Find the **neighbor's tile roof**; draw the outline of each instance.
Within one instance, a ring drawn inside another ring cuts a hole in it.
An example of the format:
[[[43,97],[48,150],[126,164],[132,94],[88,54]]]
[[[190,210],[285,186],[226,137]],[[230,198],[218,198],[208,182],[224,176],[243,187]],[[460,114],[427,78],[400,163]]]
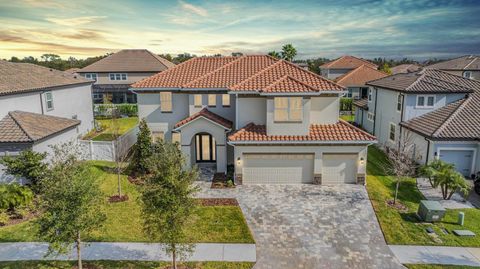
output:
[[[362,65],[366,65],[376,69],[379,67],[375,64],[366,60],[362,59],[352,56],[347,55],[341,57],[337,59],[324,64],[320,66],[320,68],[329,69],[353,69],[358,67]]]
[[[395,66],[391,68],[391,70],[392,74],[407,73],[415,72],[419,71],[422,67],[418,65],[414,64],[400,64],[402,65]]]
[[[146,88],[182,88],[186,89],[191,88],[204,88],[208,89],[215,88],[225,88],[234,91],[274,92],[275,84],[279,87],[282,82],[284,87],[283,92],[305,92],[307,88],[310,92],[333,91],[344,91],[343,87],[338,85],[296,65],[283,60],[278,60],[266,55],[248,55],[250,56],[230,57],[202,57],[194,58],[166,71],[142,80],[133,84],[132,87],[137,89]]]
[[[28,63],[14,63],[0,60],[0,95],[4,95],[42,90],[54,87],[57,87],[69,85],[93,83],[92,81],[87,80],[80,76],[71,74],[61,71],[36,65]]]
[[[388,76],[388,74],[371,67],[367,65],[362,65],[343,75],[336,78],[335,81],[338,84],[345,87],[361,87],[365,86],[366,82],[374,80]]]
[[[228,129],[232,129],[233,123],[229,120],[224,118],[210,111],[206,108],[203,108],[202,110],[182,120],[175,124],[174,128],[178,128],[201,117],[203,117],[219,124],[223,126]]]
[[[376,140],[375,137],[360,129],[342,120],[334,124],[314,124],[310,125],[309,135],[267,135],[266,129],[266,125],[256,125],[250,122],[248,125],[229,136],[229,141],[236,142],[283,142],[281,141],[290,142],[314,141],[321,142],[372,142]]]
[[[367,85],[379,87],[410,93],[468,93],[478,89],[480,89],[478,84],[473,81],[473,80],[450,74],[444,71],[429,69],[425,69],[418,72],[412,73],[391,75],[391,76],[368,82]]]
[[[125,50],[121,50],[100,60],[77,71],[78,73],[97,72],[159,72],[164,71],[175,66],[173,63],[145,49],[127,49]]]
[[[480,56],[471,55],[467,55],[461,57],[441,62],[427,66],[426,68],[430,69],[449,70],[480,70]]]
[[[21,111],[11,111],[0,121],[0,143],[27,142],[34,142],[54,134],[81,124],[79,120],[70,119]]]
[[[368,100],[367,98],[363,98],[361,99],[357,99],[353,101],[353,105],[354,105],[361,108],[365,110],[368,110]]]

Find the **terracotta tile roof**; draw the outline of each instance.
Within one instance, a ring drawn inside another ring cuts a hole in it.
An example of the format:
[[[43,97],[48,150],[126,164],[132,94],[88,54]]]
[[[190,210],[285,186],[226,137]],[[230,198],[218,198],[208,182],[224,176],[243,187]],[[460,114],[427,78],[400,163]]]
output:
[[[316,88],[315,88],[304,83],[290,76],[287,75],[277,80],[262,90],[261,92],[270,93],[278,93],[293,92],[291,91],[298,92],[317,92]]]
[[[0,95],[14,94],[16,93],[36,91],[57,87],[69,85],[94,83],[93,81],[87,80],[80,76],[71,74],[61,71],[36,65],[27,63],[13,63],[1,60],[0,61]]]
[[[34,142],[59,132],[76,126],[82,123],[78,120],[70,119],[28,112],[18,111],[11,111],[0,122],[0,143],[25,142]]]
[[[307,87],[310,92],[320,92],[325,90],[332,91],[344,91],[343,87],[338,85],[296,65],[283,60],[278,60],[266,55],[248,55],[250,56],[230,57],[201,57],[192,59],[166,71],[132,84],[132,87],[137,89],[146,88],[224,88],[237,91],[252,91],[261,92],[273,84],[277,83],[281,80],[285,80],[285,76],[290,76],[289,83],[282,85],[290,88],[283,89],[284,92],[304,92]]]
[[[406,73],[410,73],[419,71],[422,67],[418,65],[414,64],[400,64],[402,65],[395,66],[391,68],[392,75],[393,74]]]
[[[337,59],[324,64],[320,66],[320,68],[327,69],[353,69],[358,67],[362,65],[366,65],[376,69],[379,67],[377,65],[366,60],[362,59],[352,56],[347,55],[341,57]]]
[[[378,80],[369,81],[367,85],[375,86],[409,93],[470,93],[477,89],[480,89],[478,84],[473,80],[450,74],[445,71],[425,69],[418,72],[392,75]]]
[[[388,76],[388,74],[371,67],[367,65],[361,65],[353,70],[335,79],[335,82],[340,85],[346,87],[361,87],[365,86],[366,82],[382,78]]]
[[[252,123],[237,131],[228,137],[229,141],[234,142],[303,142],[301,141],[310,142],[374,142],[376,138],[364,131],[342,120],[334,124],[312,124],[308,135],[267,135],[266,129],[266,125],[256,125]]]
[[[92,64],[76,71],[80,73],[97,72],[159,72],[164,71],[175,66],[173,63],[145,49],[127,49],[125,50],[121,50]]]
[[[201,117],[203,117],[219,124],[223,126],[228,129],[232,129],[233,125],[233,123],[229,120],[222,117],[210,111],[206,108],[203,108],[202,110],[182,120],[175,124],[174,128],[178,128]]]
[[[353,100],[353,105],[354,105],[361,108],[365,110],[368,110],[368,99],[366,98],[361,98],[363,99],[359,99]]]
[[[426,67],[427,69],[450,70],[464,70],[479,71],[480,69],[480,56],[470,55],[466,55],[461,57],[445,61],[430,65]]]

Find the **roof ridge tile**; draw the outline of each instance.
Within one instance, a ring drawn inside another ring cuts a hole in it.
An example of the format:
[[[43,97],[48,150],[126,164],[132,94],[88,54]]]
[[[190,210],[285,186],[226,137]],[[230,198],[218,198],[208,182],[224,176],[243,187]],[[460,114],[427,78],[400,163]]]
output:
[[[241,60],[246,58],[248,56],[244,55],[243,56],[237,57],[238,58],[221,66],[213,70],[202,75],[187,83],[182,85],[182,88],[186,88],[189,85],[193,84],[199,80],[203,79],[222,69],[227,67],[228,66]]]

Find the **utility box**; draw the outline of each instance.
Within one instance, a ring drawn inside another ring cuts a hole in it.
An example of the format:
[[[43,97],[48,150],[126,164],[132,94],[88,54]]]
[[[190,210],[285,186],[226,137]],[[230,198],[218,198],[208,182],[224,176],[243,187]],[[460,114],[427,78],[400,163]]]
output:
[[[421,219],[422,221],[429,222],[436,222],[441,221],[444,216],[446,211],[444,207],[438,202],[437,201],[421,200],[420,203],[417,214]]]

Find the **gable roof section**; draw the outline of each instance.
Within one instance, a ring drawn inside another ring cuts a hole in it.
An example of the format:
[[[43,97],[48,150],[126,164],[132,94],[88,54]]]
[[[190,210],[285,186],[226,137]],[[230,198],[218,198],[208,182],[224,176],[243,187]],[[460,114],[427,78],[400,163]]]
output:
[[[78,120],[70,119],[21,111],[11,111],[0,121],[0,143],[14,143],[12,142],[23,143],[34,142],[78,125],[82,122]]]
[[[398,74],[367,82],[367,85],[375,86],[398,91],[410,93],[470,93],[480,88],[478,84],[472,80],[451,74],[439,70],[425,69],[415,73]]]
[[[479,56],[471,55],[466,55],[464,56],[445,61],[430,65],[425,68],[431,69],[448,70],[469,70],[476,71],[480,70],[480,58]]]
[[[320,68],[327,69],[353,69],[358,67],[362,65],[366,65],[375,69],[377,69],[378,65],[366,60],[358,58],[353,56],[346,55],[337,59],[324,64],[320,66]]]
[[[414,64],[402,64],[392,67],[391,70],[392,74],[407,73],[416,72],[420,70],[421,68],[421,66]]]
[[[361,99],[357,99],[352,102],[354,106],[356,106],[365,110],[368,110],[368,100],[367,98],[363,98]]]
[[[83,68],[77,71],[81,73],[92,72],[159,72],[164,71],[175,66],[173,63],[145,49],[127,49],[125,50],[121,50]]]
[[[166,71],[142,80],[133,84],[132,88],[139,90],[143,88],[150,88],[157,89],[162,88],[169,89],[201,89],[199,88],[210,89],[221,88],[233,91],[262,92],[275,92],[272,89],[276,83],[284,83],[282,91],[289,93],[306,92],[306,89],[311,92],[332,91],[344,91],[342,87],[307,70],[303,69],[292,63],[282,60],[278,60],[272,57],[264,55],[249,55],[251,56],[229,57],[201,57],[192,59]],[[286,76],[291,77],[285,82]]]
[[[307,135],[267,135],[266,129],[266,125],[257,125],[250,123],[243,128],[237,131],[228,137],[229,141],[235,143],[250,143],[261,142],[265,143],[272,142],[285,142],[308,143],[314,142],[323,143],[349,142],[356,143],[367,143],[374,142],[376,138],[364,131],[340,119],[339,122],[332,124],[314,124],[310,125],[309,134]]]
[[[369,81],[374,80],[388,76],[388,74],[371,67],[367,65],[361,65],[353,70],[335,79],[335,82],[342,86],[346,87],[365,86],[365,83]]]
[[[56,87],[80,84],[88,84],[94,82],[72,74],[61,71],[32,64],[26,63],[13,63],[1,60],[0,61],[0,96],[5,95],[26,92],[38,91]]]
[[[179,128],[183,126],[188,123],[192,122],[199,118],[206,118],[206,119],[214,122],[226,128],[227,129],[232,129],[233,125],[233,123],[229,120],[222,117],[210,111],[206,108],[203,108],[202,110],[182,120],[175,124],[174,129]]]

